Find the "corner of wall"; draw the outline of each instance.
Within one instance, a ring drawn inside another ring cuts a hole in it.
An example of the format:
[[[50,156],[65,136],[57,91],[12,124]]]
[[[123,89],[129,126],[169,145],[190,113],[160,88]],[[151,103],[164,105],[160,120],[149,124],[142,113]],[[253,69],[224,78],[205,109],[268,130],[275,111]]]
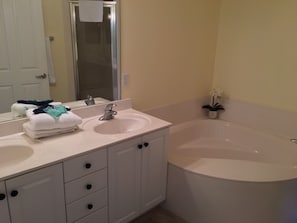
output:
[[[204,112],[201,108],[201,106],[207,102],[208,98],[204,97],[185,101],[184,102],[166,105],[154,108],[144,110],[144,112],[164,120],[170,122],[174,125],[189,121],[196,119],[203,119],[206,117]]]

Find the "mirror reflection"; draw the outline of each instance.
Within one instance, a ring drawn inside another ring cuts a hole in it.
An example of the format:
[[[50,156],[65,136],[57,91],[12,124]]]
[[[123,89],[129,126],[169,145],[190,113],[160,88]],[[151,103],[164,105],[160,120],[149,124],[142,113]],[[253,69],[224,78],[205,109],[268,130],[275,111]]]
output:
[[[6,120],[11,118],[11,106],[19,100],[43,100],[52,99],[59,102],[77,101],[68,104],[72,107],[82,106],[86,105],[85,100],[94,98],[94,103],[104,103],[108,100],[115,100],[120,98],[118,83],[119,70],[118,45],[117,5],[115,1],[104,2],[102,21],[91,22],[81,21],[78,1],[50,0],[31,0],[27,1],[19,0],[0,0],[0,97],[1,103],[0,112],[3,113],[0,120]]]

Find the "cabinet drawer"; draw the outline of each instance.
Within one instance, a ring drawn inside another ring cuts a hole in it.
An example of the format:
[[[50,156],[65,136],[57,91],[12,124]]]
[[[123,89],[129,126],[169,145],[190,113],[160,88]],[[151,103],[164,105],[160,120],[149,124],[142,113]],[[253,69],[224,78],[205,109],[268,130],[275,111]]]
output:
[[[105,168],[107,165],[107,160],[106,149],[102,150],[101,150],[84,155],[70,160],[64,161],[64,176],[65,182],[67,182],[85,175],[96,171]]]
[[[79,219],[100,209],[106,206],[107,204],[107,189],[103,189],[105,190],[98,191],[87,196],[68,205],[67,206],[67,218],[69,223]]]
[[[108,223],[108,212],[107,207],[105,207],[101,209],[81,219],[77,221],[74,222],[76,223]]]
[[[85,176],[76,180],[69,182],[65,184],[66,202],[70,203],[82,197],[99,190],[105,188],[107,185],[107,170],[106,168],[104,169],[96,172]]]

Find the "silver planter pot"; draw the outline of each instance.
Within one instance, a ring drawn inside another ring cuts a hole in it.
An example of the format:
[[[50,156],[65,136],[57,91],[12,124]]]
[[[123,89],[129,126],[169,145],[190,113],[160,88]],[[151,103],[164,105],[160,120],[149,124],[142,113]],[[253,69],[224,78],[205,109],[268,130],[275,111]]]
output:
[[[219,112],[217,111],[208,111],[208,117],[211,119],[217,119],[219,115]]]

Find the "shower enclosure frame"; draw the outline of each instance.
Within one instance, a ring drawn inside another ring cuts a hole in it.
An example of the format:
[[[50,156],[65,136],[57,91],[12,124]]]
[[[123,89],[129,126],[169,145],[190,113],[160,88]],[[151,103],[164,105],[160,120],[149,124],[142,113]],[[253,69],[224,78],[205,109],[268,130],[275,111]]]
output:
[[[119,16],[119,0],[115,1],[104,1],[104,7],[110,8],[110,14],[111,36],[111,40],[112,70],[112,84],[113,100],[121,100],[121,90],[120,67],[120,54],[119,21],[118,22]],[[78,49],[77,45],[76,26],[76,16],[75,7],[78,7],[80,1],[76,0],[70,0],[69,3],[70,11],[71,33],[72,38],[73,56],[74,69],[75,91],[76,99],[80,99],[79,96],[80,89],[79,86],[79,79],[78,62],[77,64],[78,58]]]

